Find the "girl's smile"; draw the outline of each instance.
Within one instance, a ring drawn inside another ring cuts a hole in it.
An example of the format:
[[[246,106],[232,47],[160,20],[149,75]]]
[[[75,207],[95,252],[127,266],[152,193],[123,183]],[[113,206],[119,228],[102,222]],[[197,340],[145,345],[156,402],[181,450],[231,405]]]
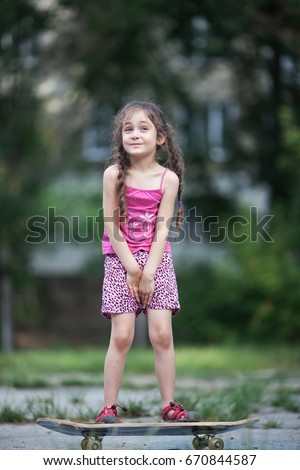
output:
[[[122,130],[122,140],[124,148],[129,155],[133,157],[144,157],[152,155],[154,158],[156,153],[157,145],[163,143],[164,138],[162,137],[158,138],[156,129],[152,121],[148,117],[146,113],[141,109],[137,109],[125,119]]]

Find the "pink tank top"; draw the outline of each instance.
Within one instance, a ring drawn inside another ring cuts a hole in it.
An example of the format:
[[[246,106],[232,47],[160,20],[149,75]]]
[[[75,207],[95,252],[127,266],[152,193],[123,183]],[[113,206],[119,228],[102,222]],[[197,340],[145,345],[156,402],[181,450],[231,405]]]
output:
[[[156,220],[163,193],[162,190],[163,180],[168,169],[165,169],[162,175],[161,181],[159,189],[149,189],[145,190],[129,186],[126,186],[127,211],[128,219],[126,225],[122,225],[121,229],[125,239],[132,253],[134,253],[140,250],[150,251],[151,245],[153,240],[156,224]],[[104,230],[102,241],[102,250],[103,254],[111,254],[115,252],[107,234],[106,228]],[[166,241],[165,252],[171,252],[170,242]]]

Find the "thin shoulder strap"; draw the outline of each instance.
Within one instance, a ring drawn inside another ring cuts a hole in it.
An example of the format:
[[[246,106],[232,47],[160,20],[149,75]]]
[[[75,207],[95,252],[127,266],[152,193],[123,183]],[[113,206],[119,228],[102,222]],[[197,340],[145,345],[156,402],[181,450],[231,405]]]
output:
[[[160,186],[160,190],[162,190],[162,187],[165,175],[168,170],[168,168],[165,168],[165,169],[162,175],[161,180]]]

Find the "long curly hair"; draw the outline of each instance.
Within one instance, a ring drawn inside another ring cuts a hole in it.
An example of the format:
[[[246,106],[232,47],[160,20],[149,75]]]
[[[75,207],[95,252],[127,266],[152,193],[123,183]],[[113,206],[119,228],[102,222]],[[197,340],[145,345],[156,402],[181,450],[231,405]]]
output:
[[[184,167],[184,162],[181,150],[175,140],[173,127],[168,122],[163,112],[159,106],[151,102],[141,101],[131,101],[121,108],[114,118],[111,149],[111,156],[107,165],[117,164],[118,168],[117,185],[117,192],[119,200],[120,219],[121,223],[126,222],[127,216],[127,212],[125,188],[125,182],[127,171],[130,166],[130,162],[129,157],[123,146],[122,139],[122,128],[127,116],[137,109],[144,111],[155,126],[158,136],[164,136],[165,140],[163,144],[157,146],[157,150],[166,154],[166,166],[176,173],[179,179],[179,185],[177,198],[179,203],[176,218],[176,227],[178,230],[183,219],[184,210],[182,202]]]

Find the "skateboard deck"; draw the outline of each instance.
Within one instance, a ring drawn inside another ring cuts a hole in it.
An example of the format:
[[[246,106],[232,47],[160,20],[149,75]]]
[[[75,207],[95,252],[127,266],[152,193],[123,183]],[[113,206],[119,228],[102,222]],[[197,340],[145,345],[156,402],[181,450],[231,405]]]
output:
[[[126,422],[109,424],[99,423],[100,424],[74,422],[66,420],[50,418],[37,418],[37,424],[52,431],[72,436],[82,436],[81,447],[84,451],[89,449],[96,450],[102,449],[102,442],[105,436],[139,436],[143,435],[150,436],[194,436],[192,443],[193,447],[198,450],[207,448],[212,449],[224,449],[224,442],[217,435],[251,425],[260,420],[257,418],[252,418],[229,422],[168,422],[154,423],[156,422],[140,423]]]

